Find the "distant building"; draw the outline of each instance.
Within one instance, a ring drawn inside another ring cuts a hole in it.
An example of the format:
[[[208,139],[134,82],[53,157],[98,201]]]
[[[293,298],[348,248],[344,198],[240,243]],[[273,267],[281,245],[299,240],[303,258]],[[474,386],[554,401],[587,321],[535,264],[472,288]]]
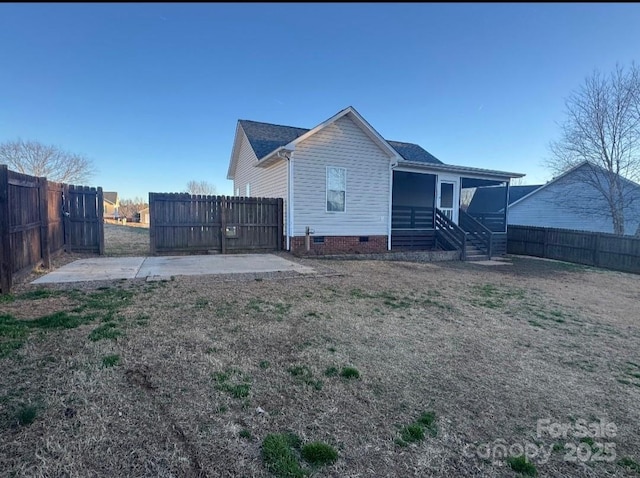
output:
[[[137,214],[137,222],[144,224],[149,224],[150,220],[149,219],[149,207],[140,210]]]
[[[119,206],[120,206],[118,194],[117,192],[103,192],[104,212],[103,218],[107,219],[111,219],[115,220],[119,219]]]

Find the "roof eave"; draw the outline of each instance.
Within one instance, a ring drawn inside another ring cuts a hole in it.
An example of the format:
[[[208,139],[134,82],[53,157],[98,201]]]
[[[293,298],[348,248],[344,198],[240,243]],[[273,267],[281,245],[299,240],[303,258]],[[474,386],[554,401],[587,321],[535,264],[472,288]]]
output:
[[[227,174],[227,180],[234,180],[235,176],[235,168],[237,161],[237,148],[239,147],[238,143],[239,133],[242,128],[239,120],[237,123],[234,140],[230,161]]]
[[[533,191],[510,204],[507,206],[512,207],[520,203],[534,194],[543,189],[554,184],[574,171],[586,164],[588,164],[588,161],[583,161],[566,170],[566,171],[556,177],[552,179]]]
[[[356,119],[367,136],[391,158],[398,160],[403,158],[399,154],[352,106],[349,106],[305,133],[289,143],[285,148],[293,147],[339,119],[349,114]]]
[[[524,177],[526,174],[501,171],[487,169],[453,165],[410,161],[402,159],[403,160],[398,161],[397,166],[415,167],[419,169],[448,172],[453,172],[463,174],[465,173],[505,180]]]

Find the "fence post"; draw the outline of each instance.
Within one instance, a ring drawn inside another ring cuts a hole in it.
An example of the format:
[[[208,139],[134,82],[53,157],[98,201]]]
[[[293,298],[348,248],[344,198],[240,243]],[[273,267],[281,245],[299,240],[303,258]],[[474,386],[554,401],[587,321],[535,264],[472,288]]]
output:
[[[543,253],[542,257],[547,258],[548,256],[548,239],[549,229],[545,227],[543,237]]]
[[[104,206],[103,191],[102,187],[97,187],[97,199],[98,233],[98,238],[99,242],[98,247],[98,251],[99,255],[104,255],[105,244],[104,241]]]
[[[156,255],[156,219],[153,211],[155,210],[154,202],[155,198],[155,193],[149,193],[149,245],[150,255]]]
[[[278,237],[278,250],[282,250],[284,242],[283,239],[283,232],[284,227],[283,223],[284,219],[283,210],[283,198],[277,198],[277,206],[278,210],[277,215],[277,221],[278,227],[277,231]]]
[[[8,166],[4,165],[0,165],[0,292],[3,294],[9,294],[12,286],[12,269],[10,243],[9,200]]]
[[[48,196],[48,180],[44,177],[40,177],[38,180],[39,207],[40,211],[39,218],[40,216],[40,225],[41,254],[43,265],[47,270],[51,268],[49,236],[49,219]]]
[[[490,260],[492,259],[493,251],[493,234],[491,233],[489,234],[488,243],[488,259]]]
[[[600,233],[596,233],[594,236],[593,251],[593,263],[595,267],[599,266],[599,257],[600,237]]]
[[[221,216],[221,253],[226,255],[226,217],[227,205],[226,196],[220,196]]]

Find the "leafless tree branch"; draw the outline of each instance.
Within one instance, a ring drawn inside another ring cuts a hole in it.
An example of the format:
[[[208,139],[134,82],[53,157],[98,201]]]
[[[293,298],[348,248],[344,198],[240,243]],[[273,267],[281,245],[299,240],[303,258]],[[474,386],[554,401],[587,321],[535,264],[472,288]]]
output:
[[[632,184],[625,180],[640,181],[640,69],[633,63],[628,71],[619,65],[608,77],[596,71],[586,79],[583,85],[571,94],[565,102],[567,118],[561,126],[561,137],[550,144],[551,158],[547,164],[557,175],[586,161],[590,166],[579,169],[580,173],[573,175],[573,180],[593,189],[603,198],[608,206],[608,211],[589,210],[591,215],[600,214],[612,219],[614,233],[624,234],[625,213],[638,196]],[[578,207],[579,201],[570,201]]]
[[[187,184],[186,192],[193,195],[216,195],[216,187],[206,181],[202,181],[191,180]]]
[[[36,141],[25,141],[18,139],[0,144],[0,163],[7,164],[11,169],[21,173],[46,178],[52,181],[73,184],[86,184],[95,172],[92,162],[84,155],[65,151],[56,146],[43,144]]]

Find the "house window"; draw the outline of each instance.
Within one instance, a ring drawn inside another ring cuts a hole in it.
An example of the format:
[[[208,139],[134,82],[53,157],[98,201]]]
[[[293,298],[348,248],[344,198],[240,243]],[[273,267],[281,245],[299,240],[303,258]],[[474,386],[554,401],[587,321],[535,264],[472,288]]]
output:
[[[323,236],[313,236],[313,243],[316,244],[324,244],[325,240],[325,237]]]
[[[236,188],[236,196],[239,197],[240,195],[240,188],[238,188],[240,187]]]
[[[346,168],[331,167],[327,167],[326,188],[326,210],[329,212],[345,212],[346,208]]]
[[[246,197],[250,197],[251,195],[251,187],[250,183],[247,183],[246,186]]]

